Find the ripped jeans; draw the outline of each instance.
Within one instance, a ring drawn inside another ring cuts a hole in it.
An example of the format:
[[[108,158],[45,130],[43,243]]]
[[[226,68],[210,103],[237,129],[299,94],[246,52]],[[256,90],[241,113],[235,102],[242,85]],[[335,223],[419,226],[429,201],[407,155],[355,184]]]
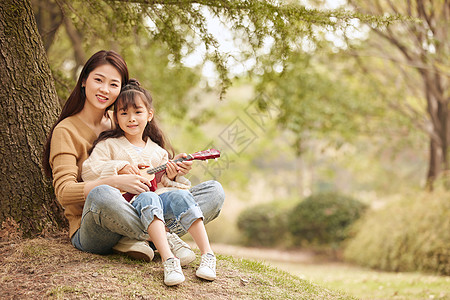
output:
[[[78,250],[99,254],[112,253],[112,247],[124,236],[139,240],[149,240],[147,229],[155,216],[164,222],[170,231],[179,235],[184,235],[195,220],[202,218],[205,224],[219,216],[224,200],[224,193],[220,183],[213,181],[207,181],[191,188],[190,191],[178,190],[171,191],[158,195],[152,192],[146,192],[138,195],[132,204],[125,201],[120,191],[107,185],[102,185],[95,188],[88,194],[84,206],[80,228],[72,237],[71,242]]]

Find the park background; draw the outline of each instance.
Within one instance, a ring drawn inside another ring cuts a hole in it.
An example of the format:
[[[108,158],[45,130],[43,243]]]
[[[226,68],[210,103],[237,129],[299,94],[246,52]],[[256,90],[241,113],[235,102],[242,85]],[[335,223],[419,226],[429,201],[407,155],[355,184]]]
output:
[[[177,152],[193,152],[214,148],[221,150],[221,158],[207,163],[195,162],[189,178],[193,184],[212,179],[221,181],[226,193],[226,202],[219,218],[207,226],[211,241],[234,255],[243,251],[247,256],[266,261],[301,277],[364,299],[436,299],[450,297],[445,287],[449,285],[450,199],[448,190],[449,82],[449,2],[443,1],[172,1],[168,4],[163,1],[55,1],[34,0],[25,2],[31,6],[50,68],[59,107],[68,96],[86,59],[100,49],[114,49],[126,59],[131,75],[150,91],[155,101],[156,114]],[[307,262],[292,270],[293,262],[282,261],[283,253]],[[241,250],[236,246],[251,246],[253,250]],[[2,180],[8,180],[6,171],[2,171]],[[3,212],[2,223],[10,219]]]

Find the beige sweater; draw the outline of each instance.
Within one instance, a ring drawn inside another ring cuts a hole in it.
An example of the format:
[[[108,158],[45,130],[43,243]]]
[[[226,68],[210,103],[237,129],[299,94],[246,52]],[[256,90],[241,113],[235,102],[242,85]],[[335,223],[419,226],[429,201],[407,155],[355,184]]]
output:
[[[98,143],[93,150],[89,158],[85,160],[82,166],[82,177],[83,181],[89,181],[107,177],[118,174],[118,171],[128,164],[133,165],[143,164],[148,165],[152,168],[162,165],[168,162],[168,152],[155,143],[150,139],[148,139],[145,146],[140,154],[128,140],[124,137],[118,138],[109,138]],[[190,189],[190,182],[182,176],[177,176],[175,181],[170,180],[165,174],[161,178],[161,182],[158,184],[156,192],[158,194],[174,189]],[[142,176],[150,176],[143,170]]]
[[[52,169],[53,179],[53,184],[56,196],[58,200],[64,208],[65,215],[69,222],[69,234],[70,238],[80,226],[82,212],[85,201],[84,190],[85,183],[81,182],[81,170],[82,164],[88,156],[87,152],[92,146],[93,141],[97,138],[96,134],[77,116],[71,116],[60,122],[55,128],[52,135],[51,141],[49,162]]]

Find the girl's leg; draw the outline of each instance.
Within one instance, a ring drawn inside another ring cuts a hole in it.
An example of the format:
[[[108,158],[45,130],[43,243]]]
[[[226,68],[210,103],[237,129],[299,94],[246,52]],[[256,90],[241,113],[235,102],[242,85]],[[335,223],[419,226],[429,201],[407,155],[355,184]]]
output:
[[[209,252],[212,252],[209,241],[203,221],[203,215],[198,205],[189,191],[183,190],[173,190],[160,195],[162,202],[163,200],[164,213],[164,217],[167,221],[167,226],[171,232],[176,231],[180,228],[190,233],[202,254]]]
[[[170,286],[179,284],[185,280],[184,276],[181,269],[180,260],[174,257],[173,253],[171,251],[167,240],[164,220],[163,215],[162,202],[158,195],[152,192],[145,192],[138,195],[132,204],[136,209],[145,227],[148,225],[147,230],[150,238],[160,254],[164,268],[164,283]]]
[[[163,200],[164,213],[167,225],[171,230],[180,227],[184,230],[189,232],[200,249],[202,256],[200,266],[196,273],[198,277],[209,280],[214,280],[216,277],[215,266],[216,268],[216,259],[211,249],[205,227],[203,221],[203,216],[191,193],[184,190],[174,190],[160,195],[162,202]]]
[[[204,225],[216,218],[219,214],[223,205],[225,197],[224,190],[218,181],[210,180],[197,185],[191,188],[190,191],[195,201],[203,214],[203,219]],[[195,259],[195,255],[187,244],[178,237],[187,233],[187,230],[175,218],[173,212],[170,211],[165,214],[165,220],[171,222],[170,233],[168,234],[168,238],[172,251],[176,256],[181,258],[181,265],[187,265]]]
[[[204,224],[206,224],[218,217],[223,205],[225,198],[225,194],[223,189],[220,183],[213,180],[208,180],[210,181],[203,182],[191,188],[190,191],[195,201],[202,211]],[[185,230],[181,227],[176,227],[173,232],[180,236],[186,234],[187,230]]]
[[[160,195],[164,208],[164,216],[167,221],[167,225],[170,231],[174,231],[181,227],[184,230],[189,232],[199,248],[202,254],[209,252],[212,252],[209,241],[203,221],[203,215],[198,205],[189,191],[183,190],[175,190],[164,193]]]
[[[165,229],[165,225],[160,219],[156,218],[155,218],[153,222],[149,225],[148,230],[149,235],[151,240],[160,254],[162,261],[164,261],[170,258],[173,258],[174,256],[170,249],[169,245],[167,241],[166,233]]]
[[[198,220],[194,221],[188,230],[189,233],[192,237],[199,248],[202,255],[208,253],[213,253],[212,249],[211,249],[208,236],[202,219],[196,219]]]
[[[179,231],[183,231],[187,232],[188,230],[195,221],[199,219],[204,219],[203,214],[199,206],[195,201],[192,194],[186,190],[173,190],[159,195],[163,203],[164,213],[164,218],[166,222],[166,226],[169,228],[170,232],[178,233]]]
[[[211,248],[206,230],[202,219],[198,219],[192,223],[188,230],[191,235],[199,248],[201,253],[201,258],[200,265],[196,272],[196,276],[200,277],[200,278],[212,281],[216,278],[216,258]]]
[[[157,194],[152,192],[145,192],[138,195],[132,204],[135,208],[144,226],[147,226],[147,230],[151,241],[152,241],[159,252],[163,261],[174,256],[170,250],[168,242],[167,242],[165,226],[163,214],[163,205],[161,200]]]

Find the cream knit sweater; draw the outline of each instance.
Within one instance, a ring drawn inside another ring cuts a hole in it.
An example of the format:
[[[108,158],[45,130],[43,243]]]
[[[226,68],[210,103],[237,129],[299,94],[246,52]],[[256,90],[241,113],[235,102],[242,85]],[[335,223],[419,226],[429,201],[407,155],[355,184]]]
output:
[[[140,154],[128,140],[123,136],[118,138],[109,138],[100,142],[96,145],[88,159],[85,160],[82,166],[82,178],[84,182],[119,174],[118,171],[128,164],[137,166],[139,164],[150,165],[152,169],[168,162],[168,155],[167,151],[155,143],[150,139],[148,139],[144,148]],[[165,173],[161,178],[161,182],[158,184],[156,192],[158,194],[174,189],[189,189],[191,184],[188,179],[182,176],[177,176],[174,181],[170,180]],[[142,176],[147,176],[144,170]]]

